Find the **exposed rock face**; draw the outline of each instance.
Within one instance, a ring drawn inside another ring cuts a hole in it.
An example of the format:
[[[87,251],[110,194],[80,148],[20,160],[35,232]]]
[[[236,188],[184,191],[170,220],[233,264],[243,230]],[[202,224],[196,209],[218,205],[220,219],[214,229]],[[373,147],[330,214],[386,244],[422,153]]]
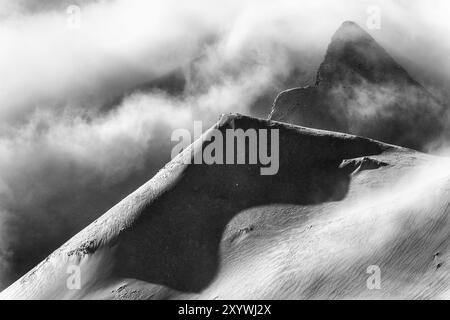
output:
[[[366,32],[353,22],[344,22],[332,38],[324,60],[318,69],[315,86],[290,89],[279,94],[274,103],[269,119],[311,127],[355,134],[372,138],[394,144],[421,150],[425,150],[428,144],[444,131],[441,125],[445,107],[438,101],[423,87],[418,83]]]
[[[365,170],[374,170],[388,165],[387,163],[368,157],[364,157],[360,158],[352,159],[345,160],[341,163],[340,168],[346,170],[346,172],[350,173],[353,175]]]

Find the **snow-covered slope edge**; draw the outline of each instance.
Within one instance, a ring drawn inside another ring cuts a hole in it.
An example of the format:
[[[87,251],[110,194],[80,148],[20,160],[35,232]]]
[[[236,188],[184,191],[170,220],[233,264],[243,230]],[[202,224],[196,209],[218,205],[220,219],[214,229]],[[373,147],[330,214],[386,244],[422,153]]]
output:
[[[0,294],[1,299],[135,299],[190,298],[219,299],[223,298],[268,299],[333,298],[448,298],[449,278],[448,262],[449,236],[448,205],[450,197],[450,165],[444,160],[417,152],[350,135],[317,130],[236,115],[226,115],[214,127],[223,130],[230,128],[276,128],[280,130],[280,169],[276,176],[260,176],[260,165],[185,165],[180,155],[169,163],[153,178],[71,239],[28,273]],[[366,285],[371,265],[380,269],[380,289],[371,289]],[[72,290],[70,283],[76,267],[80,267],[81,288]],[[198,141],[184,151],[200,152],[203,145]],[[211,129],[202,136],[206,141]]]

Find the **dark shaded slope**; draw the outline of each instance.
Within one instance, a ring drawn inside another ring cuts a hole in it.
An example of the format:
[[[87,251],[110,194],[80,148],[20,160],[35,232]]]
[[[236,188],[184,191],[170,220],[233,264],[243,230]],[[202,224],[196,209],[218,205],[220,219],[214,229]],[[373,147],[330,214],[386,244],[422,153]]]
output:
[[[138,219],[134,221],[133,227],[119,236],[119,255],[127,258],[118,260],[117,271],[122,277],[130,277],[161,284],[186,292],[198,292],[207,287],[218,271],[219,247],[224,229],[230,220],[241,211],[247,208],[273,203],[288,203],[306,205],[342,200],[347,193],[350,180],[348,173],[338,165],[345,159],[368,155],[379,154],[386,147],[372,141],[356,137],[342,136],[282,125],[239,116],[228,116],[221,120],[218,128],[223,131],[229,128],[254,129],[280,129],[280,169],[277,175],[269,176],[260,175],[259,165],[193,165],[183,172],[181,180],[149,206],[144,208]]]
[[[2,297],[65,297],[70,293],[82,298],[91,293],[90,289],[72,293],[65,290],[66,264],[73,263],[81,265],[84,270],[85,289],[96,283],[116,279],[132,278],[149,283],[161,285],[184,292],[199,292],[209,285],[219,270],[219,246],[225,229],[230,220],[242,210],[264,204],[281,203],[308,205],[341,200],[347,194],[350,181],[350,173],[340,165],[344,159],[379,154],[386,150],[396,148],[375,141],[353,136],[310,129],[236,115],[224,116],[216,126],[221,131],[231,128],[278,129],[280,134],[280,165],[278,174],[273,176],[260,176],[260,165],[184,165],[179,157],[174,159],[152,179],[64,245],[38,266],[2,293]],[[199,152],[207,143],[202,146],[197,141],[184,152]],[[209,131],[202,136],[208,140]],[[51,275],[53,281],[45,280]]]

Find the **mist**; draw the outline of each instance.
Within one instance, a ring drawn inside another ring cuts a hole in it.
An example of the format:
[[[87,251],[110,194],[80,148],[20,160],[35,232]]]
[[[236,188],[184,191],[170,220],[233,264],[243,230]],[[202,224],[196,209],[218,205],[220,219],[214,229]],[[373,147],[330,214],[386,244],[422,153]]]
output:
[[[187,2],[161,0],[143,1],[24,1],[0,0],[0,290],[11,283],[70,237],[155,174],[170,158],[171,132],[178,128],[191,128],[193,120],[201,120],[206,128],[217,120],[221,113],[234,112],[266,117],[277,92],[288,88],[311,83],[333,33],[344,20],[352,20],[366,28],[369,6],[377,5],[381,11],[381,29],[367,30],[420,82],[442,100],[450,98],[444,89],[450,86],[450,60],[449,19],[443,15],[450,11],[448,1],[434,1],[433,6],[426,6],[426,1],[346,1],[344,5],[331,1],[217,1],[195,0]],[[80,9],[78,17],[69,7],[74,5]],[[432,16],[443,17],[429,21]]]

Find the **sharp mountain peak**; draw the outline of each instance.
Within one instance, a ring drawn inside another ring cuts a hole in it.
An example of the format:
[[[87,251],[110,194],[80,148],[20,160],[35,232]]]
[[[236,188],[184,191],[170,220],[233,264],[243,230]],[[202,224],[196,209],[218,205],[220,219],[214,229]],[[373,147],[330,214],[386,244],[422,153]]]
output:
[[[353,73],[352,77],[355,82],[359,81],[361,77],[368,82],[375,83],[398,81],[418,85],[407,72],[404,68],[402,68],[372,36],[356,23],[351,21],[345,21],[338,29],[332,37],[325,56],[324,60],[320,66],[317,74],[316,85],[320,83],[325,85],[342,81],[344,77],[349,81],[349,75]]]
[[[421,85],[412,78],[404,68],[400,66],[372,36],[357,24],[347,20],[338,29],[332,37],[324,58],[317,72],[315,85],[304,88],[294,88],[281,92],[275,100],[269,119],[315,128],[349,133],[415,149],[422,150],[439,135],[442,130],[439,119],[443,118],[444,106]]]

